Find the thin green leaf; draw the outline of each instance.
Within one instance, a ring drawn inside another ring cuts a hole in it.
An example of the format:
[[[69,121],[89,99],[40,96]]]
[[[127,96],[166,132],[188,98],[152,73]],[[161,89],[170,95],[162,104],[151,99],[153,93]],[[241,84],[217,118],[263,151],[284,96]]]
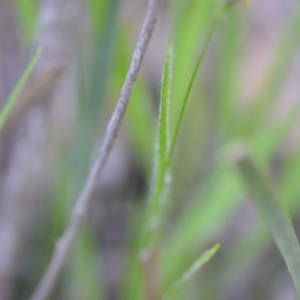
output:
[[[231,139],[237,135],[240,127],[237,125],[239,112],[237,110],[237,82],[239,82],[238,74],[238,70],[241,60],[243,40],[241,32],[243,23],[241,17],[236,10],[232,10],[228,13],[228,17],[224,21],[221,33],[217,51],[219,51],[216,73],[216,79],[214,91],[216,95],[216,99],[214,102],[218,115],[219,123],[219,129],[225,140]]]
[[[253,199],[263,218],[270,230],[274,240],[278,248],[284,259],[293,281],[298,299],[300,296],[300,250],[298,241],[294,230],[287,215],[286,214],[280,204],[275,193],[256,165],[252,160],[244,145],[240,145],[237,149],[237,155],[236,160],[237,166],[246,185],[254,197]]]
[[[225,6],[221,6],[216,12],[205,39],[204,44],[198,56],[189,81],[179,112],[179,114],[175,122],[175,128],[171,140],[170,150],[168,154],[167,161],[167,165],[170,165],[175,147],[178,135],[182,122],[185,110],[186,110],[187,103],[191,93],[192,89],[194,83],[200,66],[204,58],[211,40],[214,34],[224,15],[227,11],[229,7]]]
[[[37,62],[41,54],[41,48],[39,47],[33,57],[29,64],[22,75],[14,89],[5,104],[0,113],[0,130],[2,129],[10,113],[13,108],[15,103],[20,95],[23,89]]]
[[[202,254],[191,266],[182,276],[178,281],[179,284],[183,284],[190,280],[200,269],[201,268],[216,254],[219,249],[220,249],[221,245],[222,244],[218,243],[213,246],[213,247]]]
[[[92,24],[94,28],[94,30],[98,32],[102,30],[104,25],[105,19],[106,14],[108,10],[109,1],[103,0],[88,0],[87,2],[89,10],[91,17]]]
[[[29,42],[33,36],[36,27],[37,15],[39,7],[39,1],[37,0],[33,0],[29,1],[25,0],[17,0],[15,1],[15,5],[18,15],[18,21],[20,22],[20,26],[19,27],[23,34],[21,36],[23,39],[25,36],[25,42]]]
[[[199,40],[201,41],[212,19],[215,9],[215,5],[214,1],[208,0],[204,0],[200,1],[196,0],[186,1],[176,0],[170,2],[173,8],[174,40],[175,53],[174,72],[174,89],[172,99],[172,115],[177,116],[179,112],[181,105],[183,99],[190,79],[189,76],[183,76],[186,74],[191,74],[195,63],[195,55],[199,45]],[[172,120],[172,126],[174,126],[176,120]]]
[[[72,147],[72,154],[74,161],[73,167],[77,170],[81,170],[81,172],[73,171],[74,185],[74,192],[80,187],[79,183],[83,181],[88,171],[90,164],[91,150],[94,145],[95,139],[98,133],[99,121],[103,116],[109,81],[112,72],[112,68],[115,57],[117,31],[119,19],[118,18],[118,12],[120,0],[113,0],[108,2],[105,8],[105,17],[102,21],[101,30],[95,34],[92,46],[93,46],[90,58],[91,65],[83,54],[85,46],[84,44],[78,45],[79,70],[77,80],[78,105],[79,103],[77,120],[76,137],[74,141],[81,144],[81,147]]]
[[[239,197],[242,193],[242,186],[236,173],[229,169],[222,166],[215,170],[213,176],[208,183],[205,183],[194,202],[188,207],[181,217],[176,220],[173,232],[167,240],[161,259],[162,271],[162,275],[166,282],[166,284],[170,284],[176,278],[181,274],[186,267],[186,258],[190,256],[195,250],[202,246],[205,241],[213,236],[224,227],[224,225],[230,219],[237,208]]]
[[[295,214],[298,210],[300,192],[299,188],[300,168],[300,162],[299,149],[297,149],[294,155],[291,155],[282,173],[280,183],[279,182],[280,188],[280,193],[281,197],[284,201],[283,204],[288,210],[290,212]]]
[[[170,106],[171,86],[172,74],[173,52],[173,43],[171,40],[169,43],[167,55],[162,79],[161,98],[161,102],[160,109],[158,135],[159,135],[158,154],[158,162],[160,166],[160,172],[164,171],[162,167],[164,165],[170,145]]]
[[[152,230],[156,230],[159,223],[160,216],[162,209],[162,204],[164,204],[168,188],[169,174],[168,166],[166,164],[166,160],[170,145],[170,117],[169,119],[170,107],[171,86],[172,76],[173,52],[173,44],[170,40],[168,47],[162,78],[161,97],[158,126],[157,136],[155,146],[154,160],[153,181],[152,191],[150,193],[150,214],[149,225]]]
[[[163,298],[168,298],[169,295],[185,284],[190,281],[203,266],[218,252],[222,244],[218,243],[217,243],[210,249],[206,251],[197,259],[192,264],[175,282],[173,286],[167,291],[165,297]]]

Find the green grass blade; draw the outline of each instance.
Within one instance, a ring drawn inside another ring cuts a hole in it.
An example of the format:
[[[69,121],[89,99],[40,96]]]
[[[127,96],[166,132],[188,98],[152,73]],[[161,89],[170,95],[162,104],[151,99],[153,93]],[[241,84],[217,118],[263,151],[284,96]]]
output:
[[[15,5],[18,17],[18,20],[20,24],[19,28],[23,34],[20,37],[25,38],[25,42],[30,42],[34,35],[34,32],[36,28],[36,24],[39,6],[39,1],[37,0],[33,0],[29,1],[25,0],[16,0]]]
[[[163,278],[168,284],[172,282],[187,268],[186,263],[191,255],[208,240],[215,236],[215,234],[221,230],[236,211],[239,199],[242,193],[242,187],[237,173],[223,166],[216,169],[210,181],[205,183],[194,202],[190,204],[174,224],[174,229],[167,239],[161,256],[162,274]]]
[[[170,110],[171,85],[172,77],[173,51],[173,44],[170,40],[168,47],[162,78],[161,97],[157,136],[155,146],[153,173],[152,189],[150,192],[150,212],[149,227],[155,231],[159,225],[160,221],[160,216],[162,209],[162,205],[165,204],[167,193],[169,177],[169,172],[168,167],[166,164],[166,160],[170,145],[170,120],[169,116]]]
[[[280,193],[281,197],[284,201],[283,205],[287,208],[289,212],[293,213],[297,213],[298,209],[300,192],[299,188],[300,168],[300,162],[299,149],[297,149],[293,155],[291,155],[281,175],[280,184],[279,182],[280,188]]]
[[[41,54],[41,48],[39,47],[33,57],[29,64],[23,73],[17,84],[5,104],[0,113],[0,130],[2,129],[10,113],[13,108],[15,103],[20,95],[23,89],[37,62]]]
[[[175,122],[175,128],[171,140],[170,150],[168,154],[167,161],[167,165],[170,165],[175,147],[178,135],[182,122],[184,113],[186,109],[187,103],[191,93],[192,89],[194,83],[200,66],[203,60],[206,53],[211,40],[223,16],[227,10],[227,6],[223,6],[217,10],[214,18],[211,24],[204,42],[204,44],[199,54],[192,72],[183,101],[180,108],[178,117]]]
[[[202,267],[218,252],[222,244],[218,243],[211,248],[203,253],[199,258],[195,260],[192,264],[175,282],[165,294],[166,295],[162,299],[166,299],[179,288],[191,280]]]
[[[169,43],[167,55],[163,73],[161,93],[161,101],[160,110],[158,134],[159,136],[158,153],[158,157],[160,168],[160,172],[164,171],[163,170],[163,166],[165,162],[170,145],[170,115],[169,117],[170,111],[170,105],[171,87],[172,73],[173,51],[173,43],[171,40]]]
[[[214,101],[218,116],[219,122],[219,128],[221,135],[224,140],[227,140],[235,137],[238,133],[240,126],[238,126],[237,95],[237,82],[239,82],[238,74],[238,70],[241,60],[243,40],[241,32],[243,24],[243,20],[237,10],[232,10],[228,12],[228,17],[223,20],[219,43],[218,50],[216,77],[214,92],[216,94],[216,98]]]
[[[171,2],[173,10],[174,44],[175,51],[174,74],[174,89],[172,99],[172,115],[177,116],[189,82],[189,76],[182,76],[186,74],[191,74],[195,63],[195,55],[198,48],[199,42],[205,34],[205,30],[208,28],[214,13],[216,4],[209,0],[198,1],[196,0],[186,1],[176,0]],[[172,126],[174,126],[176,120],[172,120]]]
[[[179,284],[183,284],[190,280],[217,252],[220,249],[221,245],[222,244],[218,243],[213,246],[213,247],[202,254],[191,266],[182,276],[178,281]]]
[[[94,30],[98,32],[100,31],[101,32],[103,28],[103,24],[105,21],[105,17],[108,10],[109,1],[101,0],[88,0],[87,3],[89,11],[91,18],[92,24],[94,28]]]
[[[92,41],[92,46],[90,56],[90,61],[83,55],[86,51],[82,48],[86,46],[82,44],[77,44],[77,58],[79,63],[78,68],[77,82],[78,108],[77,112],[76,137],[74,140],[76,143],[80,143],[81,147],[72,147],[72,154],[74,162],[73,168],[82,172],[73,171],[74,191],[77,190],[87,173],[90,165],[91,152],[93,148],[98,132],[99,124],[104,116],[107,97],[109,81],[112,71],[113,64],[115,57],[117,32],[119,20],[118,18],[119,0],[111,0],[105,7],[105,17],[102,21],[101,26],[101,31],[99,27]]]
[[[274,240],[278,248],[284,259],[293,281],[298,299],[300,299],[300,250],[298,241],[294,230],[289,219],[285,213],[271,187],[249,155],[245,147],[242,145],[240,149],[238,149],[236,160],[238,168],[250,192],[254,197],[253,199],[263,218],[270,230]]]

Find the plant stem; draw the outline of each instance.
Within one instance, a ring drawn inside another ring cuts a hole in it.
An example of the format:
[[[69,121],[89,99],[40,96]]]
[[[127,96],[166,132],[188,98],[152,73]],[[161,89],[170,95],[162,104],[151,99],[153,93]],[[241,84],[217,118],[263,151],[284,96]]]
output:
[[[58,241],[54,252],[50,262],[42,279],[30,299],[33,300],[44,300],[49,297],[54,288],[60,273],[66,261],[80,229],[83,225],[92,203],[92,195],[99,182],[99,179],[108,158],[120,128],[121,122],[125,113],[135,83],[148,45],[156,22],[158,5],[162,0],[150,0],[148,6],[146,15],[136,44],[131,63],[116,106],[111,118],[107,126],[105,134],[96,159],[91,169],[82,191],[71,214],[70,220],[62,236]]]

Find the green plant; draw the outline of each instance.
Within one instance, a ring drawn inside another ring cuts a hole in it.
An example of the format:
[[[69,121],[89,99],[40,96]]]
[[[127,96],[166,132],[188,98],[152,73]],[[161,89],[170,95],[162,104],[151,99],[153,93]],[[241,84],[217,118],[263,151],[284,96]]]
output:
[[[297,179],[300,175],[299,144],[293,153],[286,156],[273,176],[274,161],[291,128],[298,122],[300,112],[298,105],[281,118],[270,117],[270,112],[279,96],[298,46],[299,14],[293,14],[285,25],[280,46],[274,50],[275,58],[260,87],[254,94],[254,100],[248,110],[240,109],[239,102],[240,65],[244,63],[243,55],[250,42],[244,30],[248,24],[243,9],[250,1],[176,0],[169,2],[171,32],[162,73],[159,108],[157,115],[151,101],[155,93],[149,86],[149,78],[143,73],[136,78],[155,23],[158,1],[151,0],[142,30],[130,65],[132,34],[130,20],[118,18],[121,1],[100,1],[90,0],[88,4],[92,37],[91,66],[88,77],[83,70],[88,64],[83,55],[78,58],[78,119],[74,142],[58,159],[51,214],[55,239],[67,227],[62,237],[58,242],[47,272],[32,299],[37,300],[46,299],[53,290],[68,259],[70,263],[60,289],[70,290],[70,282],[78,283],[81,294],[90,299],[104,297],[105,286],[96,275],[97,255],[102,255],[87,225],[82,231],[92,205],[93,197],[124,116],[124,127],[132,146],[134,155],[149,185],[139,204],[130,206],[128,231],[123,251],[125,269],[119,289],[123,299],[203,299],[216,300],[228,298],[228,290],[236,286],[244,275],[276,243],[291,273],[295,288],[299,295],[299,248],[296,235],[288,218],[299,218],[297,203],[300,194]],[[66,225],[75,198],[89,169],[90,156],[102,121],[118,97],[120,91],[119,100],[85,184],[71,215],[70,224]],[[285,270],[271,261],[271,265],[277,270],[261,276],[254,286],[262,288],[255,294],[246,290],[245,299],[271,299],[275,276]],[[1,113],[0,130],[38,58],[37,53]],[[18,11],[27,36],[32,35],[37,12],[31,4],[23,11],[25,1],[19,1]],[[248,154],[243,156],[234,163],[228,163],[228,154],[239,139],[246,140]],[[252,198],[256,208],[262,213],[259,217],[245,209]],[[70,256],[74,244],[76,250]],[[276,193],[271,187],[275,183]]]
[[[0,130],[2,129],[9,116],[9,115],[13,108],[15,103],[20,95],[23,89],[26,84],[28,79],[37,63],[42,51],[41,48],[38,48],[34,56],[26,69],[23,73],[17,84],[10,95],[0,113]]]

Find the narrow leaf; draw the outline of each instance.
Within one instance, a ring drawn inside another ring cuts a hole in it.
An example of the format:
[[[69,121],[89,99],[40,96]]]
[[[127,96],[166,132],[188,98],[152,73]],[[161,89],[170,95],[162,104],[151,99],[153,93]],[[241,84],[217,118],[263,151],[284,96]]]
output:
[[[219,249],[220,249],[221,245],[222,244],[218,243],[213,246],[213,247],[202,254],[191,266],[182,276],[179,280],[178,283],[181,284],[185,283],[191,279],[200,269],[201,268],[214,256]]]
[[[22,75],[14,89],[5,104],[0,113],[0,130],[2,129],[10,113],[13,108],[16,101],[20,95],[25,85],[37,62],[40,56],[41,52],[41,48],[39,47],[36,52],[29,64]]]
[[[201,268],[217,253],[221,246],[221,244],[217,243],[210,249],[206,251],[198,258],[192,264],[179,278],[174,284],[166,293],[166,297],[163,298],[167,298],[168,295],[173,292],[178,288],[179,288],[185,284],[192,279]]]
[[[214,172],[213,178],[209,179],[197,194],[194,200],[176,220],[173,231],[167,239],[162,253],[160,262],[162,266],[162,275],[168,285],[175,280],[186,268],[186,257],[190,257],[195,250],[203,246],[204,242],[208,240],[223,228],[228,221],[232,217],[238,206],[238,202],[243,190],[239,178],[234,170],[220,166]]]
[[[173,56],[173,44],[170,40],[168,47],[162,78],[161,97],[157,135],[155,144],[154,163],[152,189],[150,195],[150,214],[149,227],[152,229],[158,227],[160,215],[162,208],[162,204],[164,203],[166,196],[169,177],[169,171],[166,164],[167,153],[169,152],[170,142],[170,122],[169,117],[171,89],[172,72]]]
[[[211,24],[208,30],[207,36],[205,38],[203,46],[200,51],[190,77],[184,96],[183,100],[180,107],[178,117],[175,121],[175,127],[173,135],[172,133],[171,141],[170,150],[168,154],[167,161],[168,166],[171,161],[174,151],[178,135],[182,122],[184,114],[187,104],[189,98],[196,78],[198,73],[199,68],[202,63],[213,36],[225,13],[228,11],[229,7],[225,6],[221,6],[216,12]]]
[[[288,217],[281,206],[273,190],[270,185],[261,173],[256,165],[252,160],[244,145],[240,145],[237,149],[237,155],[236,160],[237,166],[249,190],[254,195],[253,199],[263,218],[270,230],[273,238],[280,252],[283,257],[294,283],[295,289],[299,300],[300,294],[300,250],[298,241],[294,230]]]

